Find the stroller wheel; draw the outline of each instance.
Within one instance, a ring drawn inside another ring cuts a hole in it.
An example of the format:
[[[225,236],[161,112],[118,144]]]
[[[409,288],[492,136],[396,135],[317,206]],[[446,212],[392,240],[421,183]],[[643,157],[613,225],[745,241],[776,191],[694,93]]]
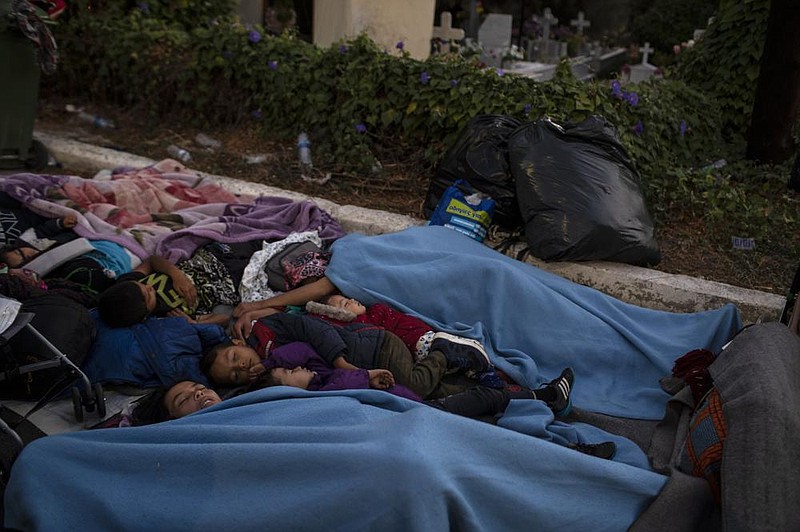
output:
[[[93,390],[97,407],[97,411],[98,415],[101,420],[105,418],[107,412],[106,409],[106,405],[103,388],[100,382],[93,385]]]
[[[84,415],[82,401],[80,390],[76,386],[71,388],[72,395],[72,399],[73,407],[75,418],[78,423],[82,422]]]

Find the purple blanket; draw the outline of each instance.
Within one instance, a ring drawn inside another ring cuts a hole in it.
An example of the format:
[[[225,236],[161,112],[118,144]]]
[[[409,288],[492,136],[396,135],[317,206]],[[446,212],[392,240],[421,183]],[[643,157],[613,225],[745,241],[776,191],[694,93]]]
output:
[[[246,197],[234,195],[209,179],[189,173],[174,161],[166,160],[144,169],[114,173],[111,179],[95,180],[72,176],[21,174],[0,177],[0,189],[36,213],[51,218],[74,214],[78,217],[77,234],[86,238],[110,240],[122,245],[143,259],[152,254],[158,254],[174,262],[188,257],[200,246],[211,241],[233,243],[260,239],[270,241],[280,240],[293,232],[317,230],[324,243],[329,244],[345,234],[339,224],[326,212],[311,201],[298,201],[277,197]]]

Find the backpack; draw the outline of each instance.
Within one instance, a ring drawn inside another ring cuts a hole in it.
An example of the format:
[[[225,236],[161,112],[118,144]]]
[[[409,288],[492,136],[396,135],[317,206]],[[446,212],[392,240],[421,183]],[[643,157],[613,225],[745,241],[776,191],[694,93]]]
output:
[[[314,243],[310,241],[290,243],[267,261],[264,267],[264,271],[268,277],[267,282],[270,289],[277,292],[281,292],[285,291],[291,287],[287,278],[287,271],[296,260],[307,253],[317,253],[322,254],[326,253]]]
[[[56,365],[20,375],[13,373],[15,369],[36,362],[57,360],[57,355],[47,348],[41,340],[26,327],[5,342],[0,348],[0,370],[5,371],[7,379],[2,383],[3,396],[28,401],[41,399],[50,391],[61,384],[65,389],[78,375],[69,365]],[[68,297],[57,294],[45,294],[24,300],[19,312],[35,313],[30,324],[44,337],[78,367],[89,352],[95,334],[95,325],[86,308]]]

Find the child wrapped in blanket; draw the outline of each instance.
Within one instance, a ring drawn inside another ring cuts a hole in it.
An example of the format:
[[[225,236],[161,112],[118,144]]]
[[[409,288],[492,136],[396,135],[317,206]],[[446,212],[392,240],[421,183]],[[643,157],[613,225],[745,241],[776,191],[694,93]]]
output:
[[[436,333],[429,325],[419,318],[399,311],[383,303],[377,303],[367,307],[357,300],[340,295],[331,295],[324,298],[319,302],[311,301],[306,304],[306,310],[311,314],[319,316],[325,319],[343,323],[351,322],[375,325],[379,326],[397,335],[405,344],[413,355],[415,360],[420,360],[429,354],[434,337],[458,337],[444,333]],[[505,383],[497,374],[492,365],[488,370],[475,376],[479,384],[494,388],[505,388]]]

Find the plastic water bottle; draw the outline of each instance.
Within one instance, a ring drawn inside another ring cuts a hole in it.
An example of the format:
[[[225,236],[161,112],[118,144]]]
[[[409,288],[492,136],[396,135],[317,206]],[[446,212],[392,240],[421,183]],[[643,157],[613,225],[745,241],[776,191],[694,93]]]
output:
[[[195,137],[195,142],[200,145],[211,150],[219,149],[221,146],[221,142],[208,136],[203,133],[198,133]]]
[[[300,161],[301,167],[304,170],[313,166],[312,164],[310,150],[310,142],[306,134],[307,133],[300,133],[298,137],[297,145],[298,149],[298,153]]]
[[[116,126],[113,121],[81,111],[77,115],[79,119],[92,124],[93,126],[101,128],[115,128]]]
[[[185,163],[190,162],[192,158],[190,153],[188,151],[173,144],[173,145],[168,146],[167,151],[171,156]]]

